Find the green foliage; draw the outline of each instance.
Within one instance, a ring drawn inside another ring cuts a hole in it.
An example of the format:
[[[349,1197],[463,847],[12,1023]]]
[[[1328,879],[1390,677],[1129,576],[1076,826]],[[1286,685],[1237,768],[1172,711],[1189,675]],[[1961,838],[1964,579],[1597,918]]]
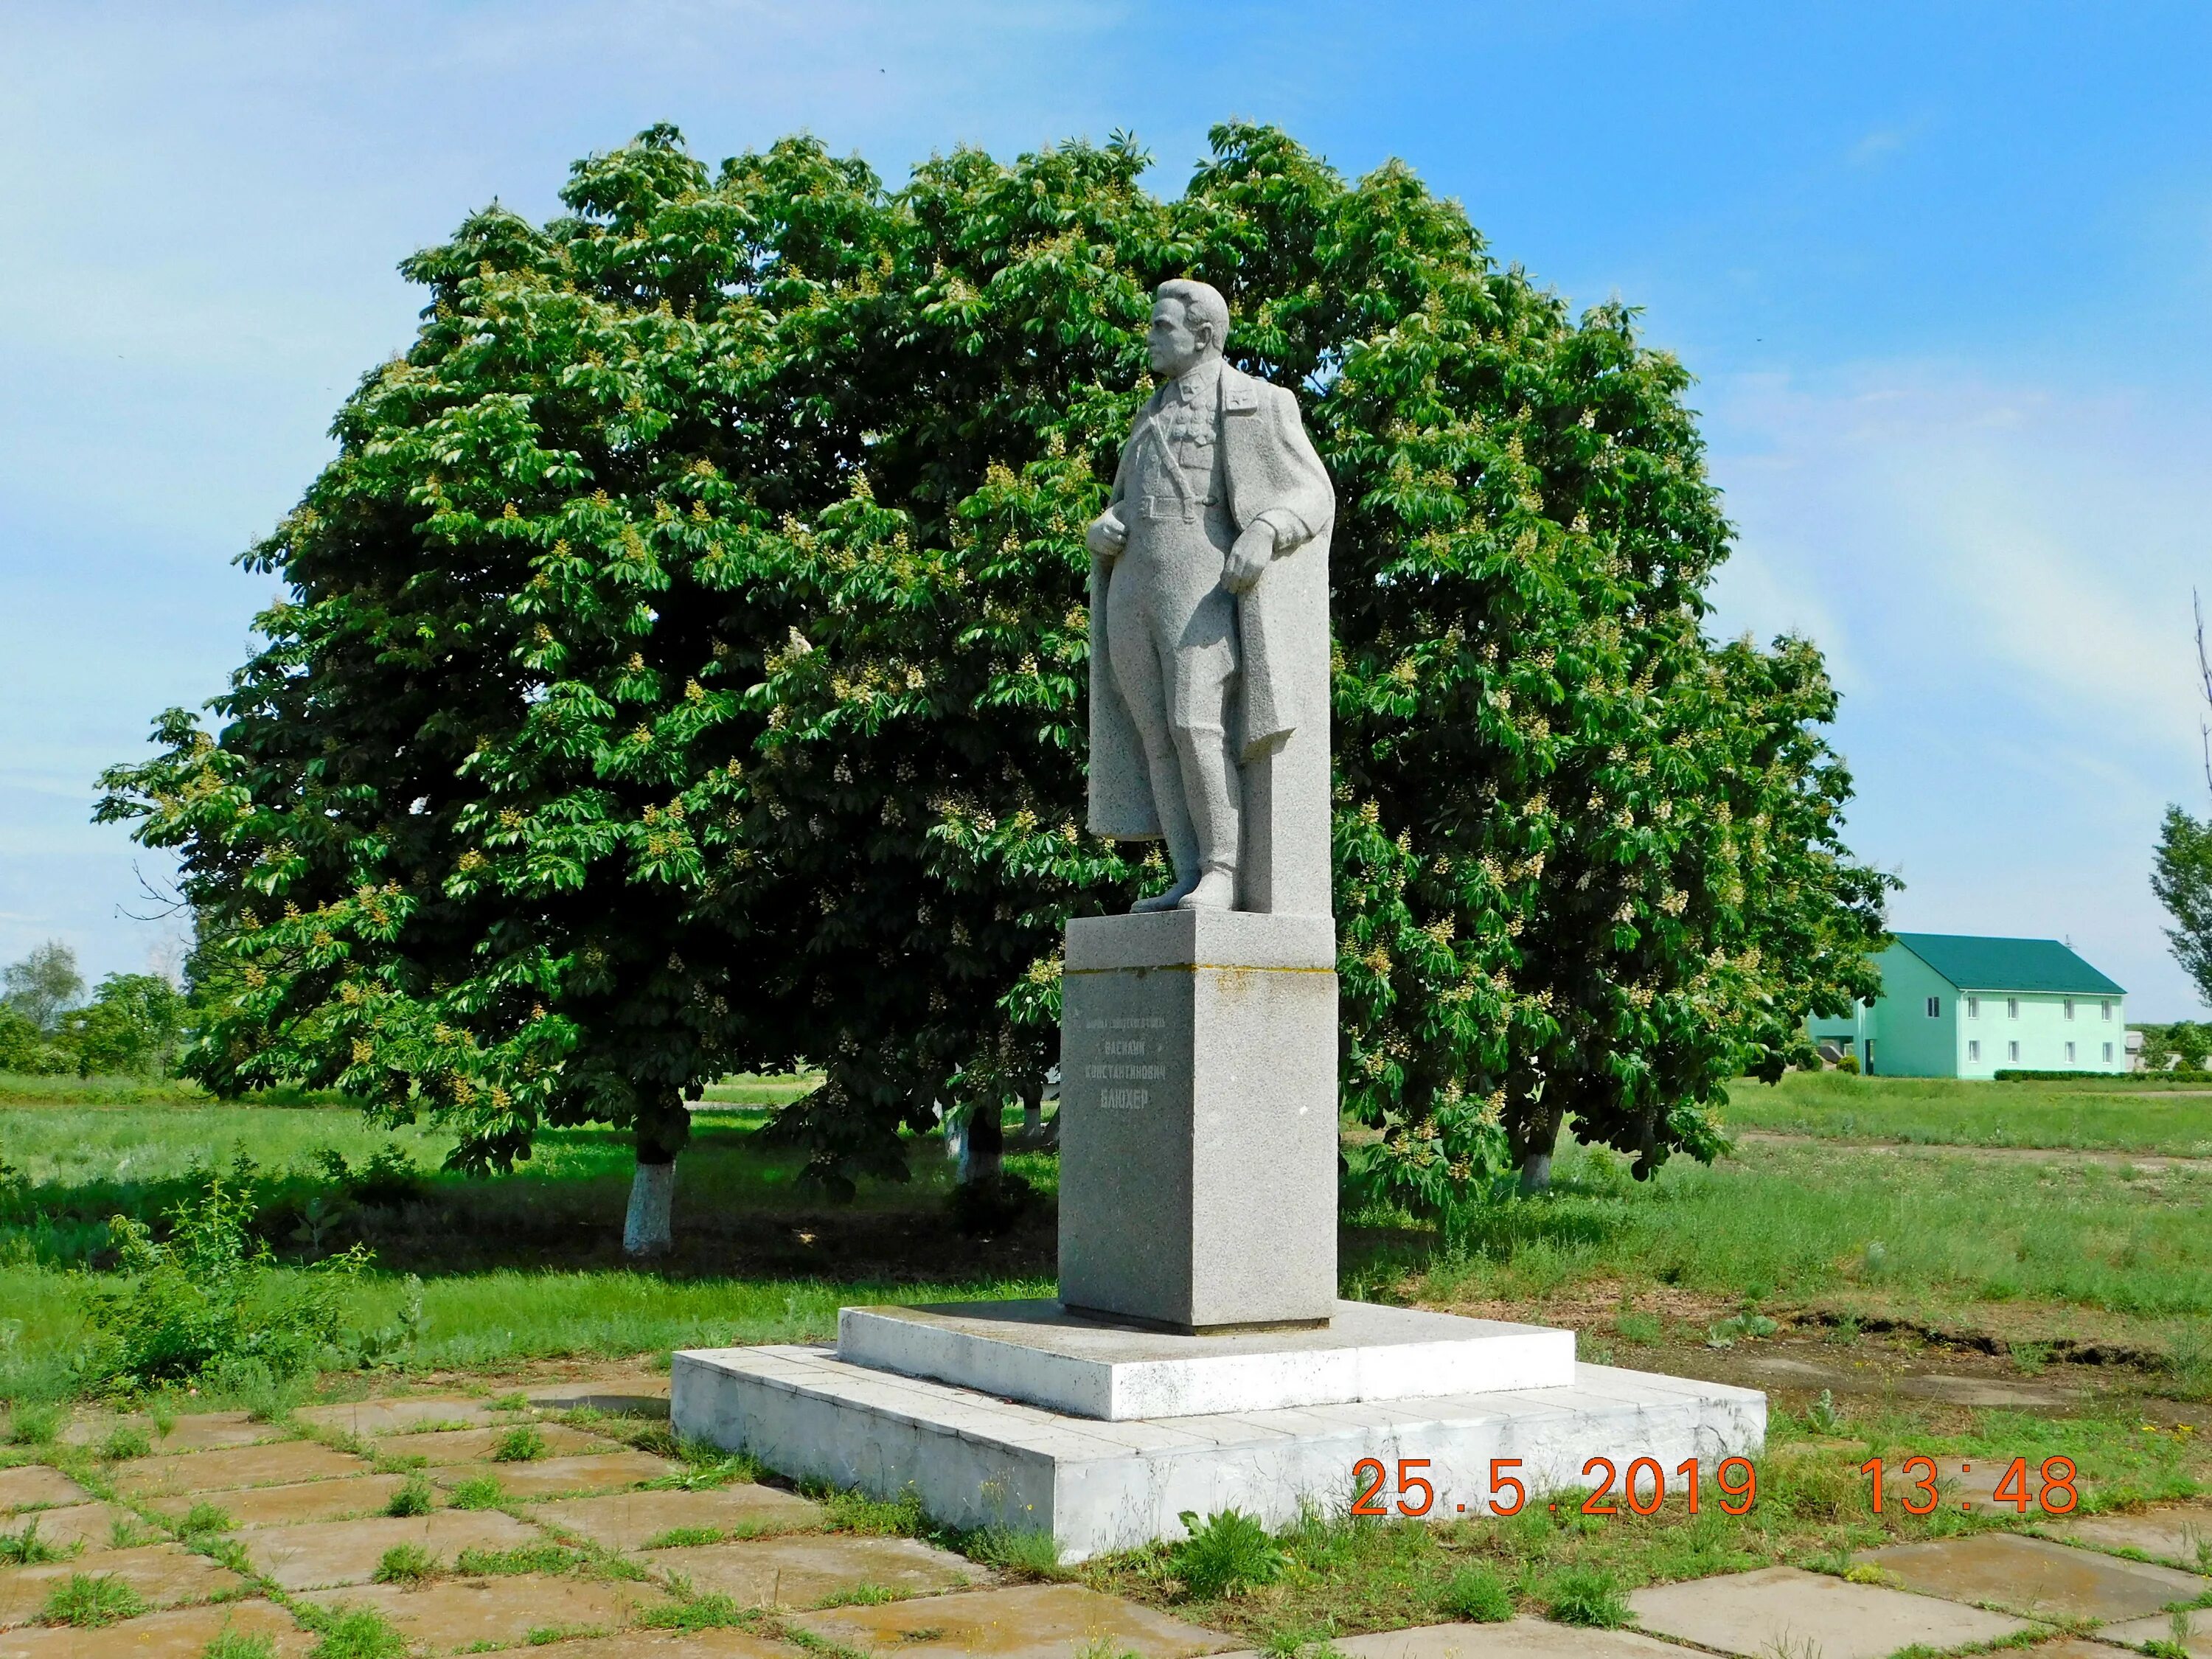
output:
[[[434,1505],[434,1493],[427,1479],[417,1474],[410,1476],[395,1492],[386,1504],[384,1514],[396,1517],[420,1516],[430,1513]]]
[[[140,1615],[147,1610],[143,1600],[127,1583],[112,1574],[74,1573],[52,1585],[40,1616],[45,1624],[97,1630]]]
[[[97,1455],[105,1461],[115,1462],[148,1455],[152,1450],[151,1441],[145,1429],[136,1425],[118,1425],[104,1437],[97,1449]]]
[[[234,1523],[230,1515],[214,1503],[203,1500],[195,1502],[178,1524],[179,1533],[188,1538],[218,1534],[233,1530]]]
[[[504,1550],[474,1547],[465,1548],[456,1558],[455,1571],[464,1576],[508,1576],[526,1574],[561,1574],[580,1566],[586,1559],[574,1549],[550,1541]]]
[[[58,939],[46,942],[0,973],[0,998],[40,1032],[52,1034],[60,1029],[63,1017],[82,996],[84,987],[72,948]]]
[[[803,1486],[802,1492],[823,1505],[825,1524],[830,1530],[864,1535],[918,1536],[927,1530],[929,1523],[918,1493],[909,1486],[892,1499],[878,1499],[858,1490]]]
[[[158,1241],[147,1224],[119,1214],[110,1224],[118,1248],[117,1278],[92,1290],[87,1308],[101,1338],[98,1366],[109,1379],[138,1384],[198,1378],[229,1369],[241,1378],[286,1378],[312,1369],[323,1350],[338,1341],[345,1322],[347,1283],[368,1261],[365,1250],[356,1249],[303,1270],[280,1270],[249,1231],[253,1204],[242,1192],[215,1176],[200,1195],[169,1212],[169,1237]]]
[[[0,1532],[0,1564],[9,1565],[29,1565],[52,1563],[64,1559],[66,1551],[39,1535],[39,1519],[33,1515],[17,1532]]]
[[[1446,1580],[1438,1595],[1438,1607],[1455,1619],[1472,1622],[1503,1622],[1511,1619],[1515,1610],[1511,1592],[1494,1568],[1479,1564],[1461,1569]]]
[[[1798,1057],[1804,1016],[1871,993],[1883,886],[1837,839],[1849,777],[1817,732],[1835,700],[1809,644],[1711,646],[1698,627],[1727,536],[1674,359],[1640,345],[1621,305],[1571,318],[1398,163],[1349,184],[1272,128],[1225,125],[1181,199],[1148,196],[1133,143],[1069,144],[1002,164],[966,149],[926,162],[899,192],[806,139],[704,168],[665,127],[573,169],[563,216],[541,226],[489,209],[404,267],[431,300],[414,347],[365,378],[337,417],[340,454],[247,563],[287,584],[210,731],[183,710],[157,722],[155,759],[109,772],[100,815],[176,851],[204,930],[193,981],[208,1011],[184,1065],[211,1086],[337,1086],[395,1121],[427,1111],[459,1130],[459,1168],[507,1168],[549,1123],[626,1124],[658,1156],[683,1143],[682,1096],[717,1073],[819,1058],[824,1082],[781,1121],[831,1189],[906,1172],[896,1130],[1035,1091],[1050,1060],[1065,919],[1129,902],[1149,872],[1082,826],[1087,521],[1146,384],[1139,330],[1153,283],[1191,273],[1231,295],[1238,365],[1298,390],[1337,489],[1336,830],[1347,1109],[1385,1132],[1358,1170],[1377,1194],[1433,1212],[1550,1139],[1562,1115],[1651,1169],[1674,1149],[1711,1157],[1725,1079]]]
[[[2212,819],[2199,821],[2179,805],[2168,805],[2154,856],[2152,890],[2174,923],[2166,932],[2173,955],[2197,985],[2204,1000],[2212,1001]],[[2201,1066],[2204,1057],[2200,1049],[2194,1062]]]
[[[74,1069],[74,1062],[67,1049],[47,1036],[32,1020],[15,1006],[0,1002],[0,1071],[29,1076],[58,1075]]]
[[[497,1508],[506,1501],[506,1494],[501,1482],[495,1475],[473,1476],[459,1481],[448,1490],[447,1498],[451,1507],[459,1510],[486,1510]]]
[[[309,1659],[406,1659],[410,1646],[404,1634],[373,1607],[341,1605],[330,1609],[302,1605],[298,1614],[319,1637]]]
[[[1542,1587],[1547,1616],[1559,1623],[1595,1628],[1617,1628],[1629,1622],[1631,1613],[1619,1583],[1610,1573],[1596,1569],[1571,1568],[1557,1574]]]
[[[64,1016],[60,1041],[73,1056],[78,1074],[165,1074],[173,1066],[183,1037],[186,999],[165,977],[149,974],[110,974],[101,981],[90,1003]]]
[[[1184,1511],[1180,1519],[1189,1534],[1174,1551],[1175,1571],[1192,1596],[1206,1601],[1249,1587],[1273,1583],[1290,1565],[1290,1559],[1258,1520],[1233,1509],[1218,1511],[1200,1521],[1195,1511]]]
[[[200,1659],[276,1659],[275,1638],[265,1632],[247,1632],[226,1627],[213,1638],[203,1650]]]
[[[533,1461],[545,1456],[549,1444],[543,1432],[534,1425],[525,1424],[510,1428],[502,1435],[491,1454],[492,1461],[505,1462]]]
[[[745,1627],[759,1623],[766,1614],[762,1607],[743,1606],[725,1593],[688,1595],[672,1602],[647,1607],[639,1613],[635,1622],[643,1628],[690,1632],[726,1627]]]
[[[1060,1562],[1060,1548],[1048,1531],[994,1526],[979,1529],[963,1541],[963,1550],[969,1557],[994,1569],[1014,1582],[1048,1582],[1068,1576]]]
[[[382,1554],[373,1576],[374,1583],[413,1585],[422,1583],[437,1576],[439,1570],[438,1563],[422,1545],[404,1543],[387,1548]]]
[[[386,1146],[375,1151],[358,1169],[349,1165],[343,1152],[334,1148],[325,1148],[316,1155],[325,1174],[352,1203],[374,1207],[392,1208],[422,1197],[427,1188],[422,1176],[407,1153],[398,1146]]]

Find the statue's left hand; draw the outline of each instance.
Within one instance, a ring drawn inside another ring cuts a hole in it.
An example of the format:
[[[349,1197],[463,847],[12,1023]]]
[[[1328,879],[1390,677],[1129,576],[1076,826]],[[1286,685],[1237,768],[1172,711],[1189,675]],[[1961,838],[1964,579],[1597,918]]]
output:
[[[1276,550],[1275,532],[1272,525],[1262,520],[1248,526],[1239,536],[1226,558],[1221,583],[1231,593],[1241,595],[1251,590],[1273,561]]]

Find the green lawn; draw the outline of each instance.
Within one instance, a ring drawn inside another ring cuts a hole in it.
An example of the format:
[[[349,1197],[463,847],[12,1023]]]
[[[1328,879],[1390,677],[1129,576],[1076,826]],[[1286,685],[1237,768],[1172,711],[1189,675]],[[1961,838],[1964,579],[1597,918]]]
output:
[[[1840,1072],[1789,1073],[1778,1086],[1744,1080],[1731,1085],[1724,1119],[1733,1128],[1767,1130],[1832,1139],[1985,1146],[2124,1151],[2212,1158],[2212,1076],[2144,1084],[2089,1078],[2075,1081],[1997,1082],[1855,1077]]]
[[[678,1254],[650,1272],[635,1272],[618,1251],[631,1160],[623,1136],[600,1128],[549,1131],[514,1175],[476,1182],[437,1170],[450,1140],[434,1128],[370,1129],[349,1108],[106,1103],[88,1091],[46,1103],[0,1106],[0,1160],[20,1173],[0,1202],[0,1389],[50,1387],[85,1338],[84,1292],[112,1259],[108,1218],[119,1212],[155,1221],[195,1190],[211,1166],[251,1180],[259,1232],[283,1259],[305,1261],[361,1242],[376,1258],[358,1291],[360,1329],[390,1328],[420,1294],[415,1365],[494,1366],[551,1355],[658,1353],[675,1346],[827,1338],[844,1302],[1049,1293],[1054,1253],[1048,1204],[997,1237],[968,1237],[950,1218],[948,1167],[934,1139],[913,1142],[908,1182],[866,1183],[853,1204],[835,1206],[803,1185],[798,1157],[759,1138],[769,1109],[716,1104],[700,1111],[679,1173]],[[1346,1292],[1543,1316],[1610,1333],[1618,1310],[1670,1306],[1680,1335],[1737,1309],[2012,1342],[2100,1341],[2170,1368],[2176,1388],[2201,1391],[2212,1378],[2212,1163],[2145,1170],[2062,1157],[1993,1159],[1925,1144],[1872,1151],[1845,1138],[2019,1146],[2036,1115],[2098,1146],[2164,1150],[2192,1133],[2178,1121],[2205,1109],[2193,1098],[2068,1091],[2071,1085],[1974,1085],[1835,1078],[1739,1085],[1729,1119],[1822,1136],[1808,1142],[1748,1139],[1717,1167],[1675,1159],[1651,1183],[1634,1183],[1613,1154],[1565,1149],[1548,1197],[1479,1206],[1436,1230],[1383,1212],[1346,1218]],[[329,1182],[320,1154],[335,1151],[356,1168],[392,1146],[418,1170],[417,1189],[391,1202],[351,1204]],[[1055,1160],[1030,1153],[1009,1161],[1049,1198]],[[771,1097],[804,1083],[756,1079],[728,1086]]]

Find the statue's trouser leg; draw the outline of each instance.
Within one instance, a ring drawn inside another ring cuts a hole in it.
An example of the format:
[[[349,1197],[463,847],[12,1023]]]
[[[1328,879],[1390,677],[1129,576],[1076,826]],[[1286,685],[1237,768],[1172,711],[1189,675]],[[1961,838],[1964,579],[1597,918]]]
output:
[[[1233,605],[1226,592],[1217,587],[1182,635],[1185,640],[1210,634],[1208,608],[1228,613],[1216,634],[1204,643],[1182,645],[1172,653],[1170,719],[1188,793],[1200,868],[1235,875],[1240,854],[1240,778],[1227,727],[1228,700],[1235,680],[1236,663],[1226,630],[1233,620]]]
[[[1187,804],[1182,765],[1169,721],[1168,686],[1145,591],[1148,585],[1131,556],[1126,554],[1109,587],[1107,623],[1110,659],[1115,683],[1144,747],[1154,802],[1180,888],[1195,885],[1200,872],[1200,846]]]

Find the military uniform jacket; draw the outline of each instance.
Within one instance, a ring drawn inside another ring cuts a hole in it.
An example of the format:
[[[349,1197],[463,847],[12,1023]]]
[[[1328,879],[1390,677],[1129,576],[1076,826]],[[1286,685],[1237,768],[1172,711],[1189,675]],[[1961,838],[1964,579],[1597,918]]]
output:
[[[1240,750],[1248,762],[1279,743],[1304,720],[1328,720],[1328,649],[1324,619],[1317,665],[1293,659],[1291,586],[1289,561],[1312,563],[1325,596],[1325,568],[1334,508],[1334,487],[1303,426],[1294,395],[1222,362],[1218,366],[1213,437],[1224,507],[1233,535],[1265,519],[1275,529],[1275,562],[1237,602],[1240,677],[1231,717],[1239,722]],[[1103,623],[1108,595],[1118,562],[1093,558],[1091,585],[1090,827],[1111,838],[1143,839],[1161,834],[1141,744],[1113,676]],[[1156,392],[1142,409],[1121,458],[1109,507],[1132,532],[1143,513],[1176,509],[1157,499],[1138,502],[1128,496],[1133,450],[1172,392],[1172,384]],[[1200,519],[1206,513],[1202,496],[1191,503]]]

